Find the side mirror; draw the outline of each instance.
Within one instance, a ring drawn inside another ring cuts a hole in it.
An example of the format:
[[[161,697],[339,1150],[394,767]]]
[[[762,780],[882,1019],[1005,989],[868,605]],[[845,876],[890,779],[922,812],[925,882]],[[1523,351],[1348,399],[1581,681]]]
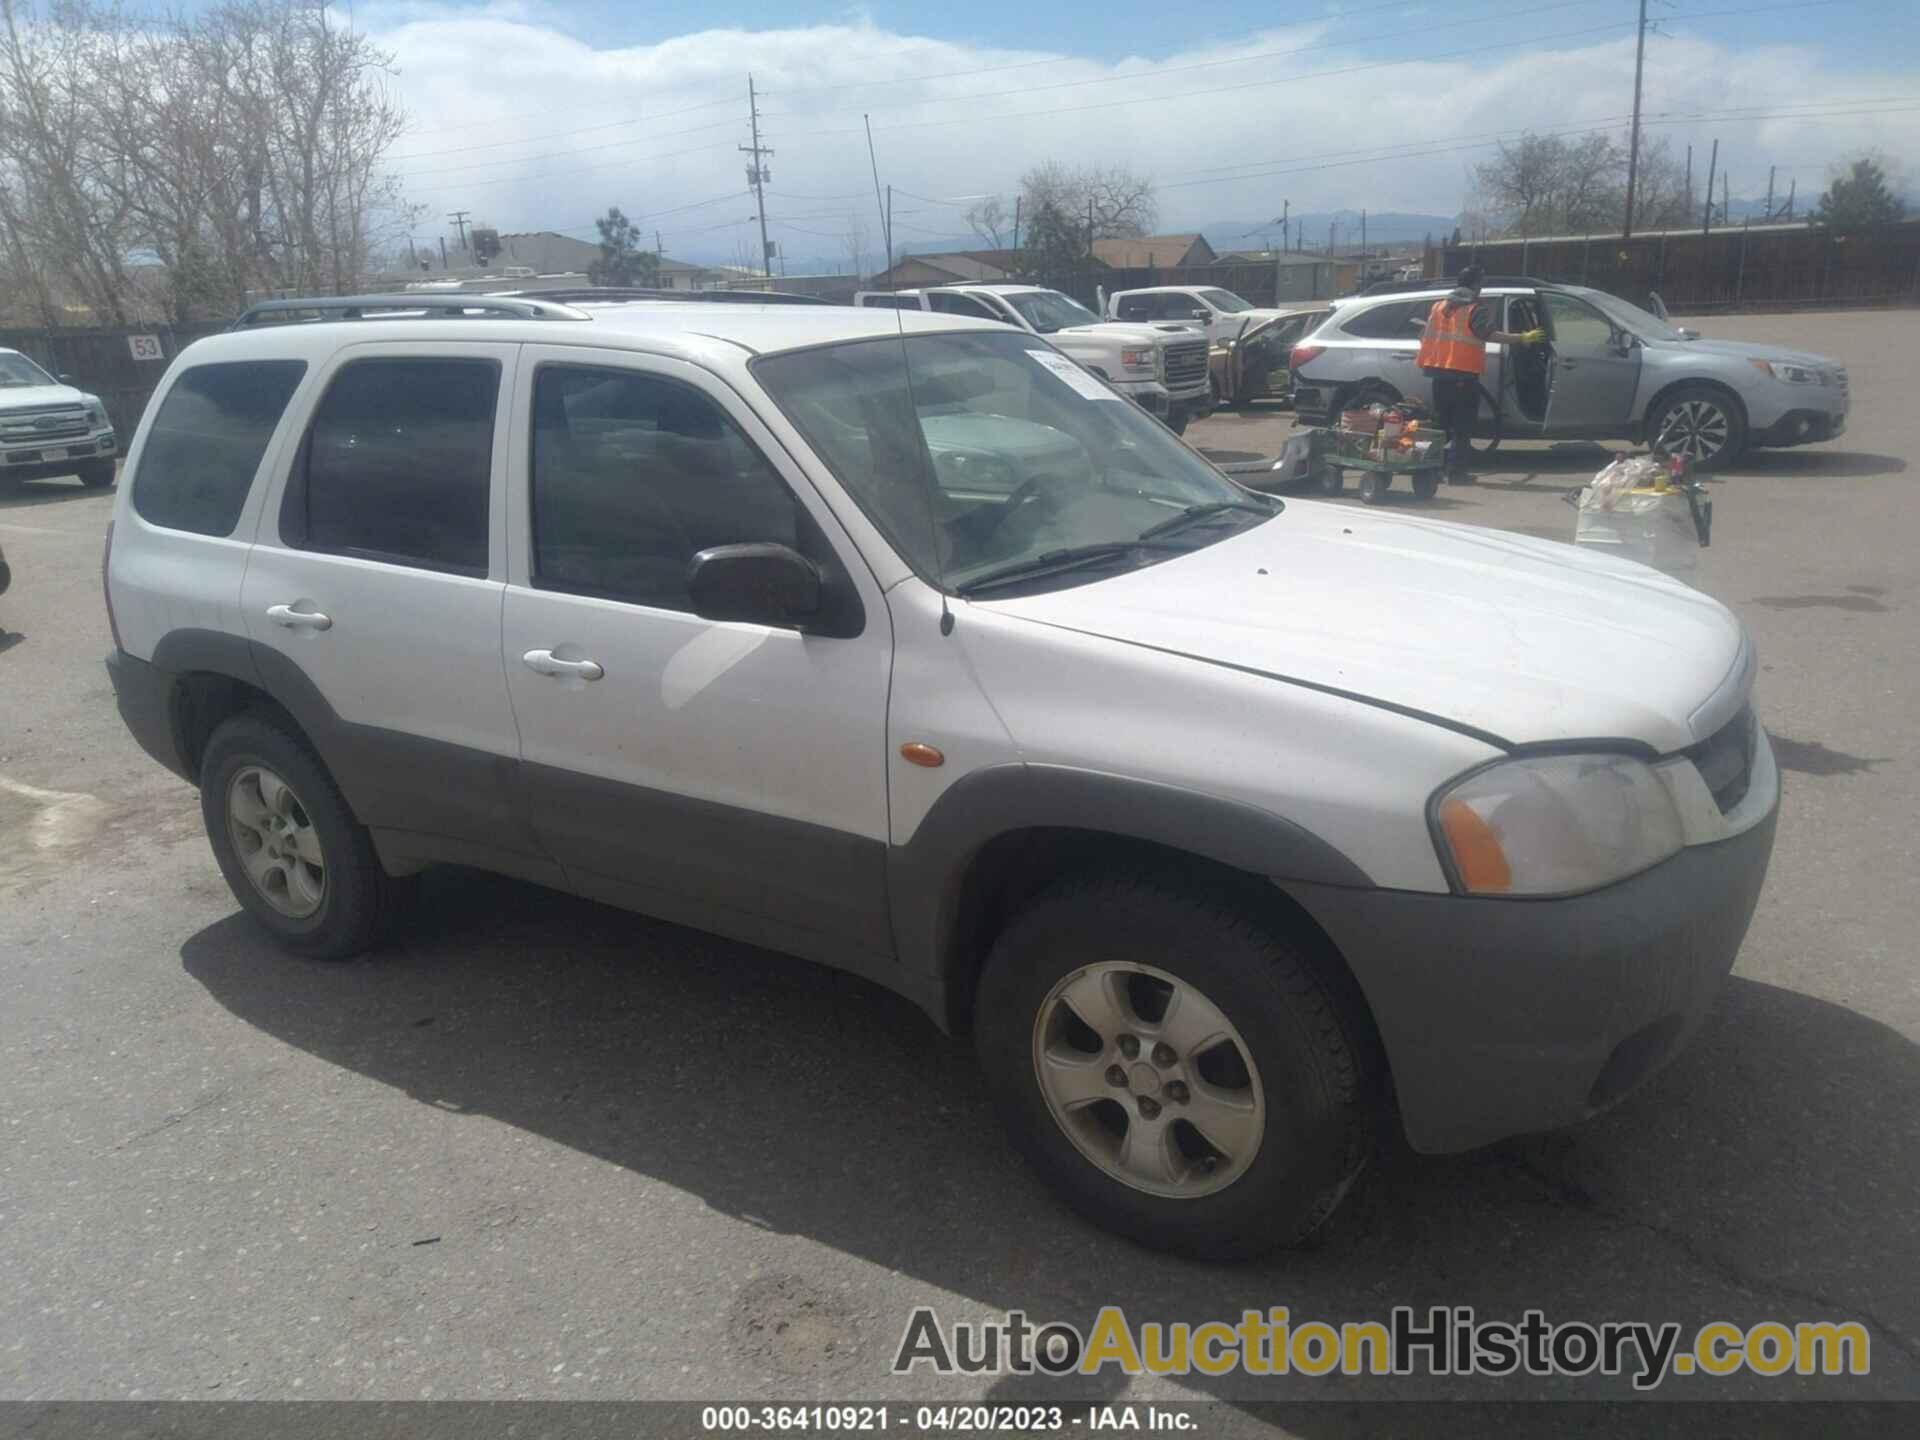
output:
[[[63,372],[57,375],[56,379],[63,384],[71,385],[76,383],[75,378],[72,374]]]
[[[1699,332],[1688,327],[1676,327],[1677,334],[1684,340],[1694,340],[1699,338]]]
[[[822,583],[818,568],[788,546],[766,543],[715,546],[696,553],[689,565],[686,579],[694,612],[705,619],[782,626],[797,625],[820,611]]]
[[[1210,321],[1212,317],[1212,312],[1204,308],[1196,308],[1188,313],[1187,318],[1202,321]]]
[[[1639,342],[1637,338],[1629,333],[1621,331],[1614,331],[1610,338],[1610,347],[1617,356],[1628,356]]]

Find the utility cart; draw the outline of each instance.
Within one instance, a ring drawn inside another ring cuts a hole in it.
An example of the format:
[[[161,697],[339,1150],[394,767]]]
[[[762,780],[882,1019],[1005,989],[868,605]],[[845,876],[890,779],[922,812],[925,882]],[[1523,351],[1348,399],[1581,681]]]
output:
[[[1446,438],[1444,432],[1425,428],[1422,421],[1376,407],[1370,411],[1347,411],[1339,426],[1328,432],[1319,462],[1326,475],[1319,488],[1325,493],[1338,494],[1344,487],[1344,471],[1359,471],[1359,494],[1363,504],[1380,505],[1396,476],[1406,475],[1416,499],[1432,499],[1443,479]]]

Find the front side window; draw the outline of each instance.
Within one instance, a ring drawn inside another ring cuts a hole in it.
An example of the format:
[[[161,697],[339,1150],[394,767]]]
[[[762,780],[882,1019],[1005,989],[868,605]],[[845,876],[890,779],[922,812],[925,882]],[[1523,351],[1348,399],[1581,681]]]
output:
[[[1139,408],[1032,337],[1013,333],[924,335],[848,342],[753,361],[753,373],[904,559],[931,583],[962,591],[1031,561],[1108,546],[1111,565],[1142,565],[1217,539],[1274,514],[1272,504],[1234,485]],[[1033,575],[1037,585],[1080,583],[1113,572],[1112,567]]]
[[[56,380],[26,356],[16,353],[0,354],[0,388],[19,388],[58,384]]]
[[[1209,289],[1201,292],[1200,296],[1212,309],[1225,313],[1241,313],[1255,308],[1252,304],[1236,294],[1220,289]]]
[[[531,447],[532,584],[537,588],[598,596],[680,611],[692,611],[687,588],[688,565],[700,550],[737,543],[775,543],[802,550],[812,548],[799,502],[764,457],[713,401],[688,385],[632,371],[546,365],[535,378]]]
[[[1048,334],[1063,328],[1099,323],[1098,317],[1068,296],[1052,290],[1021,291],[1004,297],[1037,333]]]
[[[148,430],[132,485],[134,511],[150,524],[212,536],[227,536],[233,531],[268,444],[307,366],[302,360],[212,363],[187,370],[174,382]]]
[[[935,312],[996,321],[1002,321],[1001,316],[973,297],[960,294],[936,292],[929,296],[929,303]]]
[[[1607,345],[1613,336],[1613,325],[1596,310],[1571,296],[1549,291],[1543,296],[1551,324],[1551,333],[1556,344],[1598,349]]]
[[[1142,295],[1121,296],[1117,306],[1117,318],[1124,320],[1140,320],[1152,318],[1154,297]]]
[[[434,357],[356,360],[338,371],[320,402],[282,505],[281,536],[293,548],[330,552],[462,574],[485,575],[488,568],[491,456],[500,367],[491,360]]]

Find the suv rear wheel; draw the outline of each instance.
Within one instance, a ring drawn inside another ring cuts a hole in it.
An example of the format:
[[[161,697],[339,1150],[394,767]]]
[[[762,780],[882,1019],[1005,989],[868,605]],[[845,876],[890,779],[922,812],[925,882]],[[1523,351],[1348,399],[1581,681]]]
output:
[[[976,1043],[997,1108],[1024,1157],[1081,1213],[1143,1244],[1202,1258],[1238,1258],[1302,1239],[1324,1223],[1367,1160],[1373,1130],[1358,1019],[1305,951],[1240,903],[1231,886],[1152,871],[1071,879],[1043,893],[1013,920],[994,945],[976,997]]]
[[[356,821],[324,766],[303,743],[266,719],[244,714],[223,722],[214,732],[203,755],[199,776],[203,818],[216,859],[238,902],[286,949],[318,959],[347,959],[365,950],[377,937],[391,907],[392,884],[380,866],[367,831]]]
[[[113,484],[115,477],[115,463],[111,460],[87,463],[78,467],[77,474],[82,486],[89,488],[107,488]]]

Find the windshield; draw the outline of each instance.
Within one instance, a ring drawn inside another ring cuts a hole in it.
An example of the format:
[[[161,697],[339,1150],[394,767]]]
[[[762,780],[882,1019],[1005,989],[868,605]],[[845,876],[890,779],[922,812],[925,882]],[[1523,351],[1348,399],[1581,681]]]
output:
[[[1689,338],[1677,328],[1648,311],[1604,292],[1592,290],[1573,291],[1601,310],[1616,324],[1643,339],[1679,341]]]
[[[1005,295],[1001,297],[1015,308],[1037,332],[1044,334],[1068,327],[1100,323],[1100,318],[1065,294],[1049,290],[1034,290]]]
[[[1227,313],[1241,313],[1255,308],[1251,303],[1231,292],[1219,289],[1209,289],[1200,292],[1200,296],[1216,310]]]
[[[1077,584],[1211,543],[1274,513],[1274,504],[1231,483],[1144,412],[1057,352],[1018,333],[884,337],[760,358],[752,372],[892,544],[921,577],[955,591],[1005,568],[1088,547],[1119,546],[1100,567],[1034,575],[1034,587]],[[1211,505],[1230,508],[1202,513],[1133,549],[1147,531]]]
[[[55,380],[28,358],[18,354],[0,354],[0,387],[13,388],[57,384]]]

